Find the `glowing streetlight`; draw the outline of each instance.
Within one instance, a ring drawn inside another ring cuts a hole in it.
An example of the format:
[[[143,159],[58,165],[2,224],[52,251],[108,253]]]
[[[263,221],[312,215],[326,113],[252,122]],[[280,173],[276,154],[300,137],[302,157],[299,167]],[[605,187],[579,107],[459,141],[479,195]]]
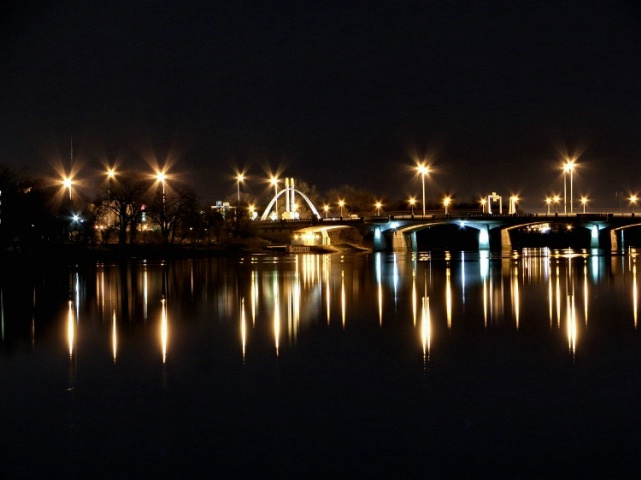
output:
[[[425,190],[425,176],[429,174],[429,167],[428,167],[424,164],[420,164],[417,166],[417,170],[420,175],[421,175],[422,179],[422,187],[423,215],[424,217],[426,213]]]
[[[575,161],[575,159],[567,160],[563,166],[564,182],[564,213],[567,214],[567,196],[566,177],[566,173],[569,172],[570,174],[570,213],[573,213],[573,171],[575,167]]]
[[[161,183],[162,193],[162,200],[161,223],[161,230],[164,237],[166,230],[166,195],[165,184],[167,177],[163,170],[156,173],[156,177],[157,181]]]
[[[380,216],[380,210],[382,206],[382,203],[379,201],[375,203],[375,207],[377,210],[377,216]]]
[[[328,215],[328,214],[330,207],[329,205],[325,204],[323,207],[323,208],[325,215],[325,219],[327,219]]]
[[[69,199],[71,202],[72,196],[72,189],[73,181],[71,177],[68,177],[64,176],[62,182],[63,188],[68,189],[69,193]]]
[[[244,176],[242,173],[238,173],[236,178],[237,182],[237,208],[239,208],[240,204],[240,185],[244,180],[245,177]]]
[[[451,202],[451,198],[448,196],[447,196],[443,199],[444,211],[446,216],[448,213],[448,208]]]
[[[255,206],[252,204],[251,203],[248,207],[248,208],[250,215],[250,219],[254,220],[256,214],[255,210]]]
[[[635,212],[635,206],[638,200],[638,199],[637,195],[631,195],[629,199],[631,206],[633,215]]]
[[[552,201],[553,201],[551,197],[546,197],[545,200],[545,202],[547,206],[547,215],[550,215],[550,209]]]
[[[275,176],[271,176],[270,180],[270,184],[274,186],[275,194],[275,211],[278,212],[278,199],[277,201],[278,195],[278,178]]]
[[[417,200],[413,197],[410,197],[409,199],[409,203],[411,208],[411,212],[412,218],[414,215],[414,208],[416,201]]]
[[[108,189],[107,193],[110,200],[111,198],[111,191],[112,183],[115,178],[116,174],[116,170],[113,168],[108,168],[106,172],[108,184]]]
[[[482,213],[486,213],[487,198],[483,197],[480,200],[480,204],[482,209]]]
[[[586,206],[588,202],[588,198],[586,196],[582,196],[580,200],[583,210],[584,215],[586,212]]]
[[[340,199],[342,200],[339,200],[338,204],[340,208],[340,216],[342,219],[343,215],[343,207],[345,204],[344,200]]]
[[[519,200],[519,197],[515,195],[511,195],[509,201],[510,201],[509,206],[509,214],[516,214],[517,212],[517,204]]]
[[[558,205],[560,201],[560,197],[559,195],[555,195],[553,198],[553,201],[555,205],[555,213],[558,213]]]

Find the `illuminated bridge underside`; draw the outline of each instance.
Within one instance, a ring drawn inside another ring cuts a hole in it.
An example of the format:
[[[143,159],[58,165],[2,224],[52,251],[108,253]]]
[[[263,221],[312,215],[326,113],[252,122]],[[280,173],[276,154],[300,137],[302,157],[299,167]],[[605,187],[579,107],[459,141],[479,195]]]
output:
[[[330,245],[331,243],[328,233],[331,230],[348,229],[354,228],[349,225],[330,225],[324,226],[318,225],[299,229],[294,232],[296,238],[294,243],[301,245],[311,246],[322,245]]]
[[[374,249],[378,251],[386,250],[401,251],[417,251],[416,232],[431,227],[447,225],[456,225],[461,229],[472,228],[479,231],[478,242],[480,250],[493,249],[512,250],[510,231],[523,228],[551,223],[565,223],[575,228],[584,228],[590,231],[591,239],[590,248],[606,248],[611,245],[611,251],[617,251],[623,248],[623,230],[641,225],[640,219],[632,217],[615,217],[603,215],[594,216],[595,218],[588,216],[559,216],[549,217],[513,216],[487,216],[487,218],[449,217],[436,218],[431,220],[402,218],[391,220],[385,223],[375,223],[371,225],[374,230]],[[599,235],[602,230],[608,231],[609,235]],[[490,238],[494,238],[494,244],[490,245]],[[497,237],[501,242],[497,245]]]

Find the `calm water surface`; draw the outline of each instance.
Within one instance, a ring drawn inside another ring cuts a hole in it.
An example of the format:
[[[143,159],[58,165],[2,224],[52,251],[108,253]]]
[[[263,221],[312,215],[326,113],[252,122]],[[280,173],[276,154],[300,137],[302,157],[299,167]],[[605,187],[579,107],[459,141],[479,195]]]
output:
[[[635,251],[619,257],[536,250],[505,258],[468,253],[410,254],[259,256],[167,262],[138,262],[82,268],[3,271],[0,275],[0,478],[402,478],[599,478],[639,478],[641,474],[641,337],[638,330],[640,277]]]

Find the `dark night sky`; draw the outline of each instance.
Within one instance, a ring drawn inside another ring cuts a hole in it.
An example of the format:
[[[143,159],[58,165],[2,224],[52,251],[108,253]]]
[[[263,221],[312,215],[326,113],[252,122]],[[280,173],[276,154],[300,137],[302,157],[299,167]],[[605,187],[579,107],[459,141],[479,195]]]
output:
[[[436,170],[430,184],[431,197],[447,191],[461,201],[494,190],[504,195],[519,192],[525,207],[540,208],[545,194],[562,191],[561,153],[582,152],[574,182],[576,194],[589,193],[595,204],[615,204],[614,191],[641,191],[641,16],[638,2],[629,1],[497,1],[347,2],[318,1],[284,2],[129,2],[9,2],[0,7],[0,162],[46,171],[56,155],[67,155],[71,134],[86,175],[99,167],[101,158],[135,158],[151,145],[160,159],[175,150],[180,158],[173,168],[191,181],[207,202],[235,193],[234,167],[246,168],[253,178],[246,188],[257,194],[263,191],[264,164],[326,190],[347,182],[392,199],[419,193],[420,185],[410,168],[413,152],[429,155]]]

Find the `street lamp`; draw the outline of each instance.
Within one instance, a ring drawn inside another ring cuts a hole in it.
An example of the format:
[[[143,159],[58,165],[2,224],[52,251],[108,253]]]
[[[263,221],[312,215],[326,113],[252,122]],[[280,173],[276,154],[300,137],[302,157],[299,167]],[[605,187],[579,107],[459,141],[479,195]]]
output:
[[[570,160],[567,160],[563,167],[564,181],[564,213],[567,214],[567,196],[566,177],[566,173],[569,172],[570,174],[570,213],[573,213],[573,171],[575,167],[575,160],[574,159]]]
[[[72,189],[73,181],[71,177],[67,177],[65,176],[62,181],[63,187],[63,188],[68,189],[69,193],[69,199],[71,202],[72,198]]]
[[[559,195],[555,195],[553,198],[553,202],[555,203],[555,213],[558,213],[558,205],[560,201],[560,197]]]
[[[375,206],[377,210],[377,216],[380,216],[380,210],[382,206],[382,203],[379,201],[375,203]]]
[[[633,215],[635,212],[635,206],[638,200],[638,199],[637,195],[631,195],[629,199],[629,200],[631,204],[632,210]]]
[[[421,175],[422,179],[422,191],[423,211],[423,215],[424,217],[426,213],[425,192],[425,176],[430,173],[429,172],[429,167],[428,167],[424,164],[420,164],[417,166],[417,170],[420,175]]]
[[[116,172],[114,168],[108,168],[106,173],[107,177],[108,185],[108,196],[110,200],[111,198],[111,191],[112,183],[116,175]]]
[[[411,208],[411,212],[412,218],[414,215],[414,208],[416,201],[417,200],[413,197],[410,197],[409,199],[409,203]]]
[[[588,202],[588,198],[584,196],[582,196],[580,200],[583,210],[584,215],[586,212],[586,206]]]
[[[325,204],[323,207],[323,208],[325,215],[325,219],[327,219],[328,215],[328,214],[330,207],[329,205]]]
[[[487,199],[484,197],[483,196],[480,200],[480,204],[482,208],[482,213],[486,213],[486,209]]]
[[[275,194],[275,210],[278,214],[278,199],[277,201],[278,195],[278,179],[275,175],[270,178],[270,183],[274,186]]]
[[[547,206],[547,215],[550,215],[550,207],[552,202],[552,198],[548,197],[546,197],[545,200],[545,202]]]
[[[445,215],[448,215],[448,206],[449,206],[451,202],[451,198],[448,196],[446,196],[443,201]]]
[[[237,209],[239,208],[240,204],[240,185],[244,180],[244,176],[242,173],[238,173],[237,178],[236,176],[237,182]]]
[[[342,219],[343,215],[343,207],[345,204],[344,200],[339,200],[338,204],[340,208],[340,216]]]
[[[157,172],[156,177],[157,181],[161,183],[162,189],[162,200],[161,223],[161,230],[163,235],[165,235],[166,227],[166,199],[165,182],[167,178],[166,174],[163,172]]]

